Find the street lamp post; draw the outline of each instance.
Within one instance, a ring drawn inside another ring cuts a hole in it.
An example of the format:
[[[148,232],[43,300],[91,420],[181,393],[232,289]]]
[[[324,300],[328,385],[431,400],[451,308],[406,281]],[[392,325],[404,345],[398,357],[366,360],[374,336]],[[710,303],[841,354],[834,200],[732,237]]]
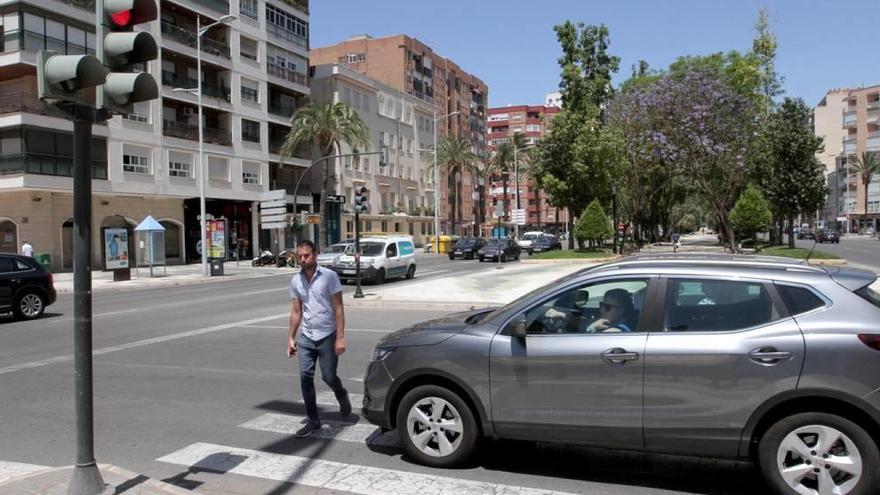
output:
[[[434,196],[434,239],[435,237],[434,254],[439,253],[439,235],[440,231],[439,210],[439,197],[440,193],[439,182],[439,175],[437,153],[437,122],[441,120],[460,113],[460,111],[451,112],[438,118],[436,108],[433,113],[433,140]]]
[[[174,88],[173,91],[195,92],[197,96],[198,118],[199,164],[198,170],[199,176],[200,218],[199,222],[200,230],[202,276],[208,276],[208,270],[206,232],[205,167],[204,160],[203,119],[202,96],[202,74],[201,41],[203,35],[211,28],[221,24],[225,24],[236,19],[235,15],[224,15],[214,22],[202,28],[200,15],[196,15],[197,83],[196,88]]]
[[[515,184],[516,209],[518,210],[521,208],[520,201],[519,180],[518,169],[518,161],[517,157],[518,149],[514,143],[514,164]],[[519,223],[515,222],[515,236],[518,240],[519,236]],[[530,145],[522,148],[524,151],[534,147],[534,145]]]

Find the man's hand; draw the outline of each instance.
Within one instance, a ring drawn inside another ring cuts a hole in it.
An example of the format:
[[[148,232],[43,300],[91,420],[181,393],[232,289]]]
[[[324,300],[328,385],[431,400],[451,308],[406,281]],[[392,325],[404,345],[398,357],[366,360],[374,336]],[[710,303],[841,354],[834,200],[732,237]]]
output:
[[[587,332],[592,333],[604,331],[608,329],[611,325],[610,321],[606,319],[599,319],[594,322],[588,327]]]
[[[288,357],[292,357],[296,354],[298,345],[297,344],[296,338],[295,336],[293,337],[289,337],[288,342],[288,346],[287,351]]]
[[[338,356],[342,355],[345,351],[346,350],[344,337],[337,337],[335,341],[335,352],[337,356]]]

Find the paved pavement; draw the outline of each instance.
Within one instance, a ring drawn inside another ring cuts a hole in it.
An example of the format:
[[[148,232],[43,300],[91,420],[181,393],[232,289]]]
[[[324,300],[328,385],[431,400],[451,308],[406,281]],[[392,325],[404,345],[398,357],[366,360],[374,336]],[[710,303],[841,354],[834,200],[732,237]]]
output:
[[[199,284],[150,290],[96,292],[94,330],[96,458],[198,494],[364,493],[369,494],[504,493],[510,495],[547,493],[736,495],[766,492],[756,473],[747,466],[723,462],[516,442],[489,441],[470,467],[440,471],[411,463],[402,454],[393,434],[383,434],[360,418],[341,419],[324,383],[318,383],[326,428],[309,439],[295,439],[292,434],[304,416],[294,362],[284,355],[289,301],[285,290],[290,274],[257,278],[228,278],[226,284]],[[0,473],[69,465],[74,458],[72,336],[72,294],[61,294],[44,319],[28,322],[0,320],[0,398]],[[362,377],[375,342],[390,331],[447,313],[447,309],[349,307],[346,311],[348,351],[340,362],[340,376],[352,394],[362,394]],[[514,295],[499,288],[495,277],[520,285],[522,292],[543,282],[547,266],[507,264],[502,270],[476,262],[448,262],[438,257],[426,262],[419,278],[366,289],[398,292],[421,298],[425,280],[433,277],[440,288],[453,289],[448,277],[483,279],[482,290],[496,300]],[[350,303],[353,286],[345,287],[345,301]]]

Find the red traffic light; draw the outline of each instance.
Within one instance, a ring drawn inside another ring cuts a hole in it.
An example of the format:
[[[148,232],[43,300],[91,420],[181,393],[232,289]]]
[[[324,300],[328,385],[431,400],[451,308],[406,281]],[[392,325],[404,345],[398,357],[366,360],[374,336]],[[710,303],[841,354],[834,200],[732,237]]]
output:
[[[124,10],[110,14],[110,18],[114,25],[118,27],[125,27],[129,26],[132,21],[133,17],[132,10],[128,9],[129,10]]]

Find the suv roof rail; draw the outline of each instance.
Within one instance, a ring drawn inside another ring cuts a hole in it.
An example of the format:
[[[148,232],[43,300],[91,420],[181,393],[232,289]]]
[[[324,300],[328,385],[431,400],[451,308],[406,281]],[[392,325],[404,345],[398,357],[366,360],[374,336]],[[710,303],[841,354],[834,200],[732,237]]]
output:
[[[825,273],[824,269],[820,267],[801,264],[799,260],[781,257],[763,256],[708,254],[658,254],[654,255],[640,255],[623,259],[605,266],[604,269],[621,268],[632,266],[649,266],[653,265],[672,266],[733,266],[737,267],[814,272],[819,273]]]

